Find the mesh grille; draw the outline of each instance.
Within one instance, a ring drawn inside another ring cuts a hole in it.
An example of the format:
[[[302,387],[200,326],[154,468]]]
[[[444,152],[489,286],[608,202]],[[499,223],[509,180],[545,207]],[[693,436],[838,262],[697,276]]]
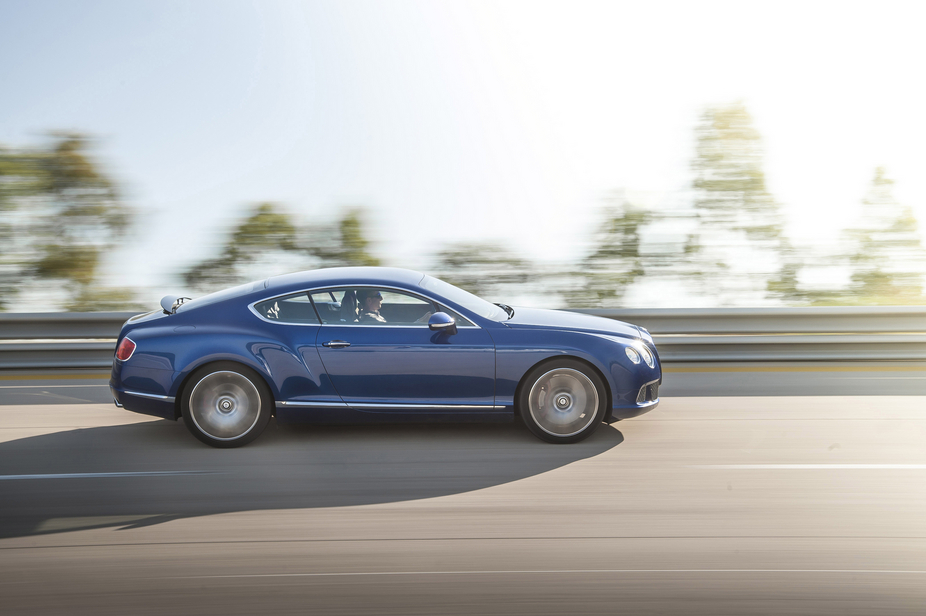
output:
[[[652,382],[642,386],[639,390],[636,401],[638,405],[646,402],[652,402],[658,399],[658,390],[659,386],[658,382]]]

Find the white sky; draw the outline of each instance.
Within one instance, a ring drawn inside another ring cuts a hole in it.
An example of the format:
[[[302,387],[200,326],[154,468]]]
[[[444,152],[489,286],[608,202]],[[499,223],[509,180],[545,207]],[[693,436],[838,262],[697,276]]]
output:
[[[174,273],[217,250],[222,235],[252,202],[279,201],[305,221],[329,221],[339,206],[360,204],[371,210],[376,251],[393,264],[428,269],[430,255],[450,241],[495,239],[531,258],[553,262],[580,257],[605,194],[625,188],[657,204],[685,198],[694,124],[705,105],[744,100],[765,139],[768,186],[789,213],[792,234],[807,242],[825,241],[851,222],[876,166],[886,166],[901,201],[913,206],[926,227],[926,90],[922,3],[702,2],[277,2],[76,2],[3,0],[0,9],[0,144],[19,145],[36,142],[49,129],[74,129],[98,136],[100,156],[123,184],[140,220],[127,246],[110,262],[111,282],[144,287],[148,301],[179,285]]]

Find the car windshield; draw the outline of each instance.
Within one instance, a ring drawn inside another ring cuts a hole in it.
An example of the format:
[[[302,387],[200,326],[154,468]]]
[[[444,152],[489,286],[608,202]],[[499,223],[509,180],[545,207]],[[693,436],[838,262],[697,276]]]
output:
[[[425,276],[419,286],[435,293],[484,318],[496,321],[505,321],[510,317],[505,310],[475,295],[436,278],[429,276]]]

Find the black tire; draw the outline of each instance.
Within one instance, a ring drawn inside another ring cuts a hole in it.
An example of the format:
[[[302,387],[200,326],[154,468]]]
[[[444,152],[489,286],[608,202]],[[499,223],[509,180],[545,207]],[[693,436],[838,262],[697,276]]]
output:
[[[194,372],[184,389],[181,400],[181,411],[185,425],[196,438],[211,446],[219,448],[230,448],[242,446],[256,439],[266,427],[272,415],[273,398],[264,380],[253,370],[233,362],[217,362],[203,367]]]
[[[558,444],[575,443],[587,438],[601,425],[607,410],[607,398],[605,385],[597,373],[584,363],[571,359],[556,359],[537,366],[525,376],[518,397],[518,408],[523,421],[533,434],[545,441]]]

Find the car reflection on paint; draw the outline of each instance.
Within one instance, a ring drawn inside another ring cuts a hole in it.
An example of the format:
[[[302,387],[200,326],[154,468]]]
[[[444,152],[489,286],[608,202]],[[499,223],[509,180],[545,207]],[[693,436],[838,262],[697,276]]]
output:
[[[534,435],[553,443],[573,443],[588,437],[600,424],[638,415],[656,407],[662,370],[653,340],[645,329],[615,320],[562,311],[512,307],[490,303],[436,278],[409,270],[389,268],[333,268],[278,276],[193,299],[166,297],[160,309],[128,320],[119,335],[110,384],[115,404],[128,410],[183,421],[195,437],[214,447],[237,447],[257,438],[274,415],[279,422],[341,423],[416,421],[510,421],[518,415]]]

